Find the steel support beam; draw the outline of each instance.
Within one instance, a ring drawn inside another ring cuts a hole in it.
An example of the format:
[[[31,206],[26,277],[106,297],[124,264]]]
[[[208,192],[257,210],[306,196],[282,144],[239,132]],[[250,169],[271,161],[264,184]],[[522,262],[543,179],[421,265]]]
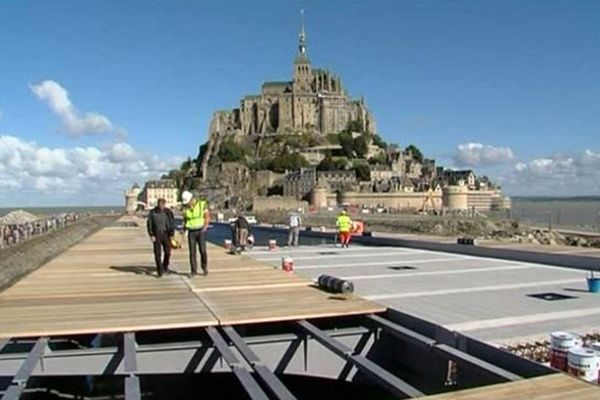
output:
[[[524,379],[518,375],[494,365],[448,345],[440,343],[426,336],[378,316],[374,315],[370,315],[365,318],[387,333],[404,340],[408,340],[414,343],[422,345],[430,348],[434,351],[440,353],[454,361],[466,363],[476,367],[494,375],[510,381],[514,381]]]
[[[26,387],[29,378],[36,367],[42,358],[47,347],[48,339],[44,337],[38,339],[25,360],[13,378],[11,383],[1,400],[18,400]]]
[[[137,360],[136,351],[137,345],[134,332],[130,332],[123,334],[124,367],[124,372],[127,374],[125,378],[125,400],[141,400],[141,395],[139,377],[136,376],[137,370]]]
[[[522,380],[523,377],[480,359],[454,348],[445,344],[437,344],[435,349],[443,353],[454,361],[466,363],[481,369],[493,375],[498,376],[509,381],[515,381]]]
[[[250,398],[254,400],[268,400],[268,397],[247,369],[242,364],[233,353],[223,338],[219,333],[215,327],[207,327],[206,331],[219,353],[231,369],[234,374],[238,379]]]
[[[10,339],[0,339],[0,353],[1,353],[3,349],[7,346],[10,341]]]
[[[363,373],[367,375],[389,392],[395,396],[402,397],[406,396],[413,397],[423,397],[423,393],[411,385],[384,369],[365,357],[360,355],[354,354],[354,350],[346,346],[342,343],[332,338],[314,325],[304,319],[296,323],[307,333],[325,347],[340,357],[348,361],[358,368]]]
[[[252,367],[254,371],[260,379],[268,388],[277,399],[284,400],[295,400],[296,398],[284,385],[280,380],[268,367],[263,364],[258,356],[252,351],[233,327],[229,326],[226,326],[221,328],[225,334],[244,358]]]
[[[407,340],[417,344],[432,347],[437,344],[436,340],[390,321],[379,316],[375,315],[369,315],[364,318],[369,322],[400,339]]]

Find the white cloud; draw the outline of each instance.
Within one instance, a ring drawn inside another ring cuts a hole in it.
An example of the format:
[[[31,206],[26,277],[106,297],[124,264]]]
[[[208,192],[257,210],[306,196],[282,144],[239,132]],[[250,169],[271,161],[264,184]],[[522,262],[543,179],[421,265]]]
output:
[[[480,143],[465,143],[457,146],[457,150],[454,156],[454,160],[457,165],[466,166],[486,166],[507,163],[513,161],[515,157],[513,151],[508,147],[497,147],[489,145],[485,145]]]
[[[69,98],[69,92],[57,82],[50,80],[46,80],[36,85],[29,85],[32,92],[41,100],[45,101],[53,112],[58,115],[61,120],[64,131],[70,135],[75,136],[80,136],[88,134],[98,134],[114,132],[121,136],[125,130],[114,126],[112,122],[104,115],[94,112],[81,113],[73,104]]]
[[[161,174],[179,165],[181,160],[176,158],[164,159],[155,155],[142,153],[126,143],[115,143],[103,148],[93,147],[50,148],[9,135],[0,135],[0,204],[32,203],[25,198],[41,195],[36,204],[122,204],[122,190],[133,183],[160,177]]]
[[[502,177],[501,181],[512,193],[535,195],[554,195],[561,196],[595,194],[600,194],[600,153],[587,149],[581,153],[570,155],[557,155],[533,159],[529,161],[517,163],[511,172]]]

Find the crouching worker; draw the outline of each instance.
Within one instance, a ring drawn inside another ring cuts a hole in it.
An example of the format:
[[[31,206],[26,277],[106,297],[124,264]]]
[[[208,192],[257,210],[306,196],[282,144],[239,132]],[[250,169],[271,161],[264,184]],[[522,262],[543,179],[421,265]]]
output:
[[[166,199],[159,199],[156,207],[150,211],[147,220],[147,230],[153,244],[153,248],[157,273],[158,277],[162,277],[163,274],[170,272],[169,268],[171,252],[171,245],[174,235],[175,226],[173,213],[170,209],[166,207]]]
[[[241,213],[237,218],[235,222],[236,240],[236,250],[238,254],[242,251],[245,251],[248,243],[248,237],[250,233],[250,225],[245,217]]]

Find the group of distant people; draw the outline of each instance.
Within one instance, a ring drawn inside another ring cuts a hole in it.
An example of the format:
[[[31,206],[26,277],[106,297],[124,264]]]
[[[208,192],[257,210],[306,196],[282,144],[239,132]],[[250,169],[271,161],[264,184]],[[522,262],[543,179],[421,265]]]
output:
[[[74,213],[70,213],[68,214],[60,215],[25,223],[0,225],[0,248],[6,248],[13,245],[16,245],[40,235],[63,228],[73,222],[77,221],[82,215]]]
[[[208,275],[208,256],[206,248],[207,232],[210,221],[208,205],[206,200],[194,196],[186,190],[182,194],[183,212],[183,233],[185,238],[187,236],[191,277],[198,275],[197,253],[200,252],[200,265],[203,275]],[[176,225],[173,212],[167,208],[165,199],[159,199],[155,208],[150,211],[147,220],[147,231],[152,241],[156,268],[158,277],[171,273],[170,264],[171,250],[181,246],[175,238]],[[251,231],[251,225],[241,212],[230,224],[232,247],[232,252],[239,253],[246,250],[254,245],[254,237]],[[336,220],[336,224],[338,232],[336,238],[342,247],[348,247],[353,231],[353,223],[346,211],[342,210]],[[302,221],[299,214],[293,213],[289,215],[288,224],[289,231],[287,245],[292,248],[299,245],[300,228]]]
[[[354,225],[346,210],[341,210],[336,220],[336,224],[337,232],[336,241],[339,242],[342,248],[349,247],[350,240],[352,235]],[[288,247],[296,247],[299,243],[300,228],[302,221],[300,215],[293,213],[289,215],[288,222],[288,239],[287,243]]]

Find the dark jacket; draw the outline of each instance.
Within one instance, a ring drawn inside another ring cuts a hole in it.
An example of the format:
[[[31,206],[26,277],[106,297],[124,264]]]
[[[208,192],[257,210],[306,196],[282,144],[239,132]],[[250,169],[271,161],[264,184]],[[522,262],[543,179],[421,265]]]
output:
[[[245,229],[249,231],[250,229],[250,225],[247,220],[244,216],[240,215],[236,220],[235,223],[235,225],[238,230],[241,229]]]
[[[150,211],[147,220],[147,229],[149,236],[156,236],[162,234],[168,234],[168,236],[173,236],[175,229],[175,224],[173,212],[170,209],[166,208],[162,211],[157,207]]]

